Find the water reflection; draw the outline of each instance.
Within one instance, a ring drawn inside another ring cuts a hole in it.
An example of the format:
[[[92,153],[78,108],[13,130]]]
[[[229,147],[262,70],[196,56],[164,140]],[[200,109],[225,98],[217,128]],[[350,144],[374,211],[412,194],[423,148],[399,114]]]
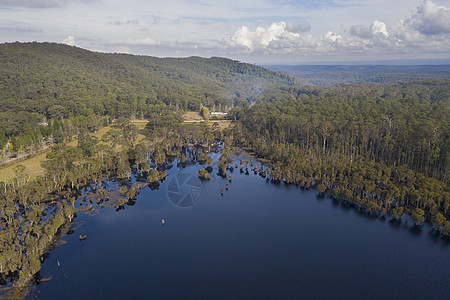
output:
[[[409,228],[409,232],[413,235],[411,236],[417,236],[421,234],[422,232],[422,226],[420,225],[414,225]]]
[[[397,229],[401,228],[401,225],[402,223],[400,219],[391,218],[389,221],[389,223],[393,229],[394,228]]]
[[[49,253],[55,249],[58,240],[64,235],[85,236],[84,228],[76,224],[73,219],[84,213],[93,216],[112,208],[119,212],[137,205],[142,199],[138,194],[150,191],[158,191],[162,186],[166,187],[165,198],[173,207],[180,208],[200,207],[199,203],[205,195],[208,186],[218,186],[201,182],[193,171],[196,167],[186,170],[190,166],[197,166],[197,162],[187,159],[182,163],[177,159],[172,159],[161,165],[160,172],[170,171],[170,175],[153,182],[147,181],[148,173],[135,169],[129,178],[109,178],[90,184],[74,194],[63,197],[54,201],[30,207],[16,216],[17,221],[13,221],[0,231],[1,238],[9,248],[9,252],[4,250],[0,255],[0,264],[5,261],[3,268],[9,268],[1,273],[0,284],[5,285],[20,279],[20,270],[25,270],[29,273],[40,269],[42,262],[49,260]],[[261,232],[271,235],[275,230],[265,224],[257,224],[265,230],[251,231],[252,220],[257,215],[253,209],[264,216],[264,221],[271,219],[268,211],[276,213],[278,207],[272,206],[265,201],[265,195],[258,194],[260,188],[271,186],[271,196],[280,206],[290,204],[285,202],[281,203],[279,196],[287,190],[301,191],[297,186],[284,184],[271,180],[260,172],[250,172],[243,163],[239,173],[234,171],[233,178],[238,183],[250,184],[255,189],[244,190],[244,193],[251,191],[259,196],[261,201],[250,210],[246,210],[246,203],[234,201],[236,199],[251,198],[249,193],[243,196],[234,194],[233,188],[229,189],[224,211],[235,211],[234,219],[240,221],[245,220],[249,225],[245,230],[260,238],[259,242],[264,244]],[[320,203],[330,201],[332,207],[339,207],[344,211],[354,210],[355,214],[366,220],[381,220],[380,216],[372,213],[351,202],[335,198],[329,199],[323,195],[317,195]],[[426,226],[416,226],[405,217],[403,221],[386,217],[391,228],[400,230],[402,223],[409,235],[418,239]],[[298,227],[293,226],[288,228],[283,227],[279,234],[282,236],[291,234],[288,240],[292,244]],[[441,246],[449,246],[449,239],[444,239],[432,231],[428,231],[428,236],[433,242],[442,241]],[[45,282],[49,277],[42,278],[40,272],[36,272],[32,280],[36,285]],[[170,219],[170,226],[165,231],[173,230],[182,223],[174,217]],[[237,232],[228,232],[221,227],[222,232],[227,234],[230,242],[237,240]],[[224,179],[217,177],[220,187],[225,188],[225,184],[230,184],[230,178],[225,175]],[[23,232],[15,241],[8,236],[12,232]],[[314,240],[304,244],[306,248],[313,244],[322,242]],[[236,224],[230,222],[225,228],[236,229]],[[12,247],[11,245],[20,244],[17,240],[24,241],[23,247]],[[295,217],[291,217],[292,224],[297,225]],[[278,240],[279,236],[272,236],[275,244]],[[172,213],[181,219],[186,216]],[[33,257],[37,257],[38,263],[32,261]],[[195,157],[187,152],[187,158]],[[301,234],[313,235],[312,231]],[[233,172],[229,167],[228,175]],[[87,241],[79,244],[90,242],[89,235]],[[217,163],[218,155],[213,160]],[[316,219],[309,222],[316,224]],[[303,223],[304,228],[309,223]],[[209,238],[214,238],[212,232]],[[219,195],[217,189],[214,194]],[[171,232],[179,239],[178,235]],[[199,218],[205,218],[202,214]],[[259,178],[258,175],[266,179]]]

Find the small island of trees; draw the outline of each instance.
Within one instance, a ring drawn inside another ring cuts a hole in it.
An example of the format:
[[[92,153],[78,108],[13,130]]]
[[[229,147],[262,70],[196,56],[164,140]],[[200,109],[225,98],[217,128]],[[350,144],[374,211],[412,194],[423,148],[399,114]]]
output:
[[[199,169],[197,173],[199,178],[202,179],[209,180],[211,177],[207,170],[203,169]]]

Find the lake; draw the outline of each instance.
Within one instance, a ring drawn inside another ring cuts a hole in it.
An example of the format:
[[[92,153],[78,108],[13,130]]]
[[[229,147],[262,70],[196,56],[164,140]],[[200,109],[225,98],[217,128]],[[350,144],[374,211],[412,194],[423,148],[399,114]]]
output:
[[[99,208],[99,214],[94,216],[78,212],[73,233],[62,238],[68,242],[55,248],[42,265],[39,277],[52,279],[30,287],[29,297],[41,299],[151,299],[196,299],[200,298],[253,299],[258,298],[297,299],[301,298],[328,299],[356,298],[373,299],[388,298],[421,299],[448,299],[450,295],[450,248],[448,242],[434,235],[430,226],[413,227],[412,221],[401,224],[369,216],[349,206],[326,197],[319,198],[316,190],[302,190],[294,185],[274,184],[251,172],[248,176],[237,169],[226,172],[233,177],[231,183],[216,175],[216,167],[210,181],[200,182],[195,173],[206,166],[195,164],[179,169],[174,162],[165,181],[155,190],[146,187],[137,194],[135,204],[118,211],[110,207]],[[212,159],[217,162],[219,154],[212,153]],[[86,239],[80,242],[79,235],[86,235]]]

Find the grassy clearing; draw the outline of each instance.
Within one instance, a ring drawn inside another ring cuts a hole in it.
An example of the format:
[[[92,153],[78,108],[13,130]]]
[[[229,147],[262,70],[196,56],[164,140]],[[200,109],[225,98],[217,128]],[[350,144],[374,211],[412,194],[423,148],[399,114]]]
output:
[[[148,122],[148,120],[131,120],[131,123],[135,125],[136,125],[139,130],[139,135],[138,133],[137,139],[138,143],[142,141],[142,140],[146,138],[145,134],[144,136],[144,131],[145,127]]]
[[[145,126],[149,121],[146,119],[134,119],[129,121],[139,127],[140,126],[142,126],[143,129]]]
[[[203,119],[198,112],[189,112],[191,111],[187,112],[186,113],[184,116],[185,122],[199,122],[203,120]]]
[[[226,120],[209,120],[210,124],[212,124],[216,122],[219,124],[221,130],[222,130],[229,127],[229,126],[235,122],[236,121]]]
[[[14,174],[13,170],[15,166],[20,165],[25,166],[27,172],[32,179],[44,173],[44,169],[42,168],[41,163],[46,160],[46,155],[49,149],[39,154],[24,160],[16,162],[5,167],[0,170],[0,181],[7,182],[13,178]]]
[[[30,178],[33,179],[39,176],[44,174],[44,170],[42,166],[42,162],[46,161],[46,155],[51,149],[49,148],[44,151],[38,154],[23,160],[12,163],[0,168],[0,182],[7,182],[14,177],[13,169],[18,165],[23,165],[26,169],[26,173],[30,174]],[[100,140],[103,135],[113,127],[108,126],[100,129],[92,135],[96,137]],[[148,121],[144,121],[138,120],[133,122],[139,129],[143,129]],[[76,147],[77,145],[77,139],[74,139],[66,145]],[[139,141],[140,140],[145,137],[141,133],[138,137]]]
[[[186,114],[184,116],[184,123],[196,123],[200,122],[205,121],[200,115],[198,112],[186,112]],[[234,121],[228,120],[215,120],[212,119],[208,120],[211,125],[216,122],[217,122],[222,130],[230,126]]]
[[[29,158],[16,162],[0,168],[0,182],[6,182],[13,178],[14,174],[13,170],[15,166],[20,165],[25,166],[27,174],[30,174],[30,178],[33,179],[39,176],[44,174],[44,170],[42,166],[42,162],[46,161],[46,155],[50,150],[50,148],[42,152]],[[140,132],[137,139],[139,143],[141,141],[146,137],[143,133],[145,126],[148,122],[148,120],[132,120],[131,123],[135,125],[139,128]],[[195,122],[199,122],[204,121],[197,112],[187,112],[185,116],[185,122],[188,123]],[[230,126],[234,122],[229,120],[210,120],[209,123],[211,125],[215,122],[217,122],[222,130]],[[113,128],[110,126],[99,129],[96,133],[92,134],[100,140],[104,134]],[[74,139],[66,145],[76,147],[77,145],[77,141],[78,140]]]

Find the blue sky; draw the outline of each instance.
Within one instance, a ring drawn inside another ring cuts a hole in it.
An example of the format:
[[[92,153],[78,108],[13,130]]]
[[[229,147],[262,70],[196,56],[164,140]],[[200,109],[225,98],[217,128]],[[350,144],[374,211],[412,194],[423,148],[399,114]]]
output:
[[[143,0],[0,0],[0,42],[27,41],[44,41],[64,43],[95,51],[139,54],[163,57],[172,56],[222,56],[248,62],[267,63],[284,62],[289,63],[327,61],[365,61],[411,59],[450,59],[450,0],[296,0],[239,0],[217,1],[210,0],[196,1],[167,0],[161,1]]]

